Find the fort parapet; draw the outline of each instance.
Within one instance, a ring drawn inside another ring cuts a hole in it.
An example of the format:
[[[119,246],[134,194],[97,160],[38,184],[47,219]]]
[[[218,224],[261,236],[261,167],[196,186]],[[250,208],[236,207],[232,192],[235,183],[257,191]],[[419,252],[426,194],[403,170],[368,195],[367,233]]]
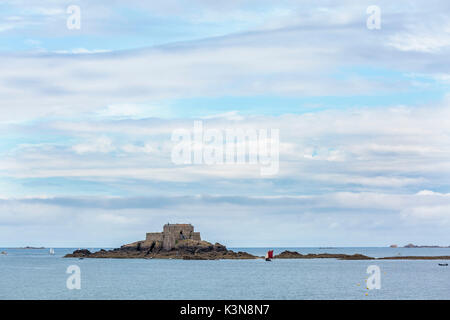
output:
[[[160,241],[163,245],[163,249],[170,250],[174,248],[177,241],[178,240],[190,239],[194,240],[201,241],[200,232],[194,232],[194,227],[190,224],[169,224],[169,223],[163,226],[163,232],[154,232],[146,234],[146,241]]]

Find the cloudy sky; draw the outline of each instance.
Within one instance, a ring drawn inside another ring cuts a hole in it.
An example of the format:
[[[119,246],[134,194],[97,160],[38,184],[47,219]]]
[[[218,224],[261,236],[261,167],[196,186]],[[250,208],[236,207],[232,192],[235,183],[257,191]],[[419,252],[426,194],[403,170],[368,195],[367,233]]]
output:
[[[145,232],[160,230],[165,222],[192,223],[206,240],[232,246],[381,246],[410,243],[450,245],[450,4],[447,0],[411,1],[264,1],[211,1],[207,0],[127,1],[3,0],[0,5],[0,247],[34,245],[62,247],[115,246],[144,238]],[[175,165],[171,160],[173,130],[180,128],[191,129],[195,120],[201,120],[206,128],[280,129],[279,173],[262,177],[257,165]],[[367,6],[377,4],[381,10],[381,29],[367,29]],[[81,29],[67,29],[68,6],[80,6]]]

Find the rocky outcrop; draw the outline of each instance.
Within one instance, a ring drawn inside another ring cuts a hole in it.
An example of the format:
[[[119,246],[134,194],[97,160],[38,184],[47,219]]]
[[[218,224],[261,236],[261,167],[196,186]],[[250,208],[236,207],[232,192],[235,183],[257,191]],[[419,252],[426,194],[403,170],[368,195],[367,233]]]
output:
[[[124,245],[119,248],[111,250],[102,250],[92,253],[88,250],[84,249],[75,251],[71,254],[67,254],[65,258],[143,258],[150,259],[154,258],[163,259],[205,260],[230,259],[254,259],[259,257],[257,257],[245,252],[235,252],[218,243],[213,244],[206,241],[188,239],[177,241],[174,248],[170,250],[164,250],[161,241],[139,241]]]
[[[361,254],[355,254],[351,255],[345,254],[330,254],[326,253],[320,254],[308,254],[304,255],[299,253],[295,251],[288,251],[286,250],[279,254],[274,256],[275,259],[314,259],[333,258],[341,260],[370,260],[374,259],[373,257],[369,257]]]
[[[342,260],[404,260],[450,260],[450,256],[402,256],[386,257],[376,258],[367,256],[360,254],[355,254],[351,255],[345,254],[330,254],[326,253],[320,254],[308,254],[304,255],[299,253],[295,251],[284,251],[279,254],[274,256],[275,259],[317,259],[332,258]]]
[[[450,260],[450,256],[395,256],[393,257],[385,257],[379,258],[377,259],[384,260]]]
[[[430,245],[415,245],[411,243],[408,244],[403,247],[406,248],[450,248],[450,246],[446,246]]]
[[[274,256],[275,259],[295,259],[304,257],[305,256],[295,251],[291,251],[287,250],[279,254]]]
[[[80,250],[75,250],[73,253],[74,256],[82,258],[87,257],[91,255],[91,252],[89,250],[85,249],[78,249]]]

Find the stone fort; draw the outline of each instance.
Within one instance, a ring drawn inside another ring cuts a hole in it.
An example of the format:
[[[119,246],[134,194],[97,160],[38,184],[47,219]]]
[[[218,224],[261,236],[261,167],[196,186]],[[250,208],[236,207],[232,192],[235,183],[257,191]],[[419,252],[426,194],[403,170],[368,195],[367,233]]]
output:
[[[190,239],[194,240],[201,241],[200,232],[194,232],[194,227],[190,224],[169,224],[169,223],[163,226],[163,232],[158,232],[146,233],[146,241],[158,241],[162,242],[163,249],[168,250],[174,248],[177,240],[181,240]]]

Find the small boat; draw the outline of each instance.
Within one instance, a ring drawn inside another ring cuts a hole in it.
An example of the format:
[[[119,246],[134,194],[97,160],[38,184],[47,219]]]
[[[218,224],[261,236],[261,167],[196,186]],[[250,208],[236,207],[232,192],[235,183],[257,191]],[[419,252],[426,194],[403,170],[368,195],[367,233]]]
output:
[[[56,254],[55,253],[54,249],[52,248],[50,248],[49,253],[52,255]]]
[[[440,263],[437,265],[442,266],[448,266],[448,263]]]
[[[265,259],[265,261],[271,261],[272,258],[273,260],[273,250],[269,250],[266,254]]]
[[[3,251],[0,253],[2,255],[7,255],[7,252]]]

